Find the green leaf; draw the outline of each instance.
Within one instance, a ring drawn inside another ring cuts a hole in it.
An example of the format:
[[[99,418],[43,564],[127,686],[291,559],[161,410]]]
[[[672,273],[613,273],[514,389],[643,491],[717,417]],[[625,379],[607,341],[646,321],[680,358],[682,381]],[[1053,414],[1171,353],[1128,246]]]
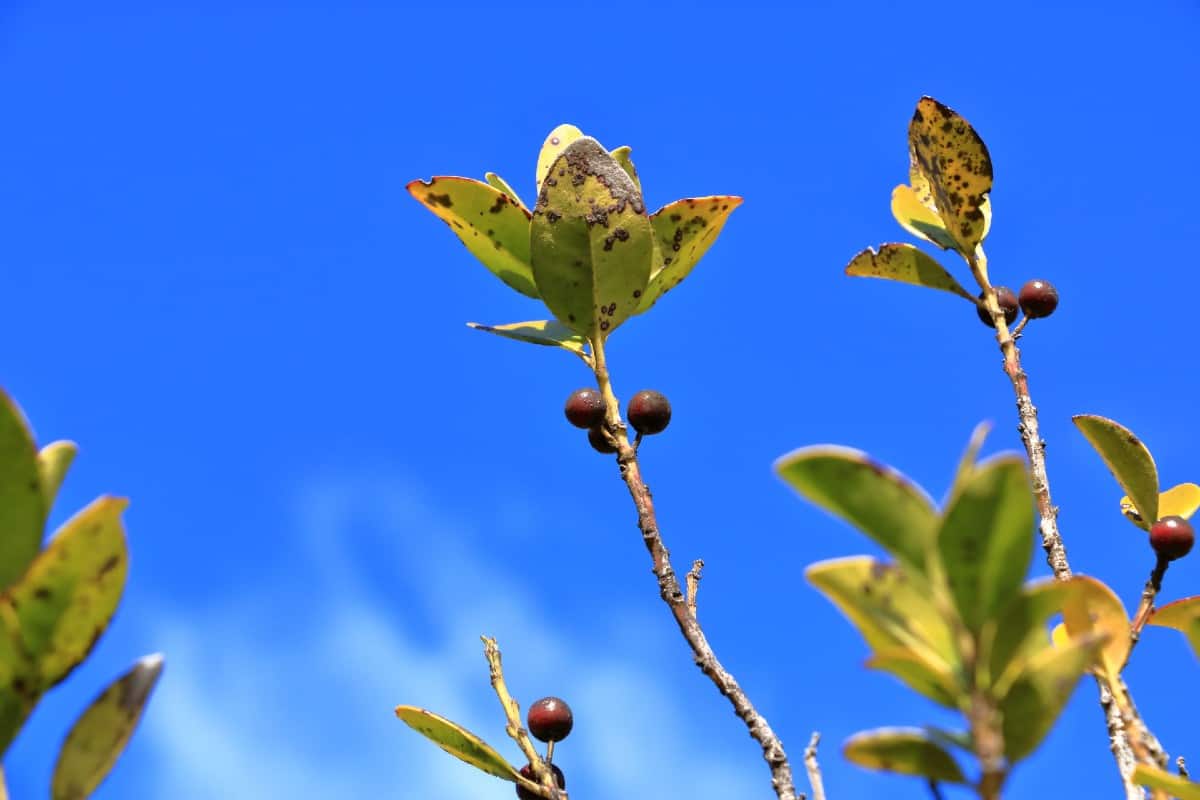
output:
[[[123,591],[128,568],[128,557],[121,515],[128,503],[125,498],[101,497],[67,521],[33,563],[22,579],[11,588],[10,597],[18,617],[25,649],[38,666],[43,688],[50,688],[66,677],[89,653],[110,621]]]
[[[1137,784],[1168,793],[1179,800],[1200,800],[1200,783],[1194,783],[1183,777],[1172,774],[1159,768],[1142,764],[1137,764],[1132,775],[1132,780]]]
[[[519,207],[528,213],[528,209],[514,189],[502,178],[497,174],[493,172],[488,172],[484,174],[486,182],[494,188],[504,193]]]
[[[611,154],[614,159],[629,176],[640,192],[641,188],[640,180],[635,166],[631,158],[631,146],[621,146],[611,151]]]
[[[1141,512],[1142,521],[1138,524],[1146,530],[1158,519],[1159,485],[1156,467],[1149,450],[1132,432],[1110,419],[1094,415],[1074,415],[1073,421],[1100,456],[1136,508]]]
[[[1052,647],[1036,656],[1002,699],[1000,705],[1002,715],[1006,757],[1011,762],[1016,762],[1032,753],[1048,733],[1069,699],[1079,679],[1093,662],[1105,640],[1104,635],[1087,635],[1073,640],[1063,648]]]
[[[873,650],[893,659],[902,651],[910,651],[915,659],[952,676],[958,674],[961,662],[951,629],[934,604],[932,589],[922,576],[906,572],[902,566],[882,562],[866,555],[825,561],[808,566],[805,577],[849,618]]]
[[[52,800],[85,800],[109,773],[134,732],[150,694],[163,670],[163,658],[160,653],[141,659],[127,672],[102,692],[76,721],[62,745],[55,766],[51,788]]]
[[[973,430],[970,438],[957,467],[956,472],[949,491],[943,505],[948,505],[954,497],[960,493],[963,487],[975,472],[979,453],[992,427],[991,423],[986,421],[978,424]]]
[[[1149,619],[1148,624],[1177,630],[1185,634],[1197,657],[1200,658],[1200,596],[1193,596],[1171,602],[1155,610]]]
[[[1158,519],[1170,516],[1179,516],[1189,520],[1200,507],[1200,486],[1193,483],[1182,483],[1160,493],[1157,514]],[[1136,525],[1141,527],[1144,519],[1128,496],[1123,496],[1119,502],[1120,508],[1124,516]]]
[[[951,591],[960,614],[970,630],[978,632],[984,624],[1017,597],[1028,569],[1032,554],[1030,541],[1034,527],[1033,497],[1024,461],[1016,456],[1001,456],[977,467],[952,498],[944,512],[937,543]]]
[[[6,596],[0,595],[0,761],[41,695],[39,680],[35,666],[24,651],[20,641],[19,621],[10,601]]]
[[[566,148],[584,136],[579,128],[569,124],[563,124],[558,126],[548,134],[539,153],[535,179],[536,192],[540,195],[544,179],[555,162]]]
[[[406,186],[410,194],[446,223],[472,254],[507,285],[528,297],[538,298],[530,261],[530,213],[511,200],[507,193],[473,179],[449,176],[437,176],[428,181],[414,180]]]
[[[48,512],[54,501],[63,480],[78,451],[78,446],[74,442],[63,440],[49,443],[39,451],[37,458],[44,503]]]
[[[395,712],[403,722],[432,741],[444,750],[471,765],[491,775],[516,782],[518,773],[500,754],[484,741],[464,728],[430,711],[415,706],[396,706]]]
[[[951,109],[930,97],[923,97],[918,103],[909,128],[910,152],[914,168],[927,183],[935,207],[948,233],[963,254],[972,254],[986,236],[990,222],[990,214],[986,206],[993,182],[992,163],[986,145],[966,120]],[[919,198],[923,187],[914,185]]]
[[[7,394],[0,390],[0,593],[17,580],[26,570],[40,549],[47,510],[47,506],[42,489],[36,448],[32,434],[21,410]]]
[[[635,311],[650,276],[653,232],[640,193],[629,177],[595,139],[584,137],[573,142],[552,165],[535,207],[531,232],[531,249],[534,278],[540,295],[558,320],[581,336],[605,338]]]
[[[944,663],[930,661],[919,652],[901,647],[876,651],[865,663],[869,667],[891,674],[916,692],[948,708],[956,709],[960,707],[959,699],[964,693],[964,689]]]
[[[821,445],[798,449],[776,460],[774,469],[786,483],[815,505],[853,525],[884,547],[901,561],[923,574],[926,569],[926,557],[939,523],[938,513],[932,501],[920,488],[899,472],[875,461],[861,451],[837,446]]]
[[[684,280],[715,241],[731,213],[743,202],[742,198],[734,196],[710,196],[682,199],[668,204],[649,217],[654,230],[654,255],[650,281],[640,300],[636,314],[644,313],[664,295]]]
[[[471,328],[507,338],[541,345],[561,347],[580,356],[585,357],[586,340],[556,321],[539,320],[492,326],[471,322],[466,323]]]
[[[920,776],[941,782],[965,784],[967,780],[953,757],[922,730],[913,728],[881,728],[856,734],[845,743],[843,752],[846,759],[862,767],[901,774]]]
[[[881,245],[877,253],[872,247],[865,249],[854,257],[845,270],[848,276],[880,278],[944,291],[960,296],[975,303],[975,299],[961,286],[957,280],[929,255],[909,244],[891,243]]]
[[[1025,586],[1018,597],[1004,612],[984,636],[983,655],[988,668],[989,682],[997,696],[1003,696],[1016,678],[1027,668],[1030,660],[1049,647],[1048,622],[1052,616],[1062,611],[1074,586],[1071,582],[1047,578]]]

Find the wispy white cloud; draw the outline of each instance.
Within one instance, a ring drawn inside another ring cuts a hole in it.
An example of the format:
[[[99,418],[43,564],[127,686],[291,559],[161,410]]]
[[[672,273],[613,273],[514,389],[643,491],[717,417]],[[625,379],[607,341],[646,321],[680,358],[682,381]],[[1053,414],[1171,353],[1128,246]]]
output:
[[[497,633],[514,683],[567,694],[580,722],[558,758],[578,798],[641,796],[670,784],[670,795],[702,800],[770,796],[766,774],[752,747],[729,755],[715,751],[702,730],[690,729],[686,709],[639,649],[638,660],[623,660],[631,641],[660,642],[665,619],[644,620],[635,612],[614,608],[623,623],[597,648],[593,629],[587,646],[568,628],[529,623],[547,617],[538,597],[506,577],[503,566],[487,562],[470,548],[469,522],[438,509],[413,481],[368,479],[322,482],[306,488],[297,514],[302,532],[297,571],[249,588],[226,606],[198,615],[191,609],[163,618],[157,636],[170,656],[169,678],[160,685],[144,734],[158,755],[158,796],[182,800],[289,798],[418,797],[427,800],[480,800],[513,796],[512,787],[474,770],[436,749],[396,720],[391,710],[399,702],[418,703],[463,723],[516,760],[518,750],[505,738],[498,704],[488,685],[478,634]],[[663,658],[679,658],[679,648],[655,644]]]

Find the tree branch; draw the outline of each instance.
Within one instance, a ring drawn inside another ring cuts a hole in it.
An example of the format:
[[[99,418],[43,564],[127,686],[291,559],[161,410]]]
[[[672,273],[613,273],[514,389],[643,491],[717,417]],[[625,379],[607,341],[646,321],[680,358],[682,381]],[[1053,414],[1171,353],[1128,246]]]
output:
[[[812,792],[812,800],[826,800],[822,776],[817,758],[817,749],[820,739],[820,732],[814,732],[804,753],[804,760]]]
[[[653,571],[658,581],[660,595],[669,608],[684,638],[693,652],[695,663],[729,701],[761,748],[772,775],[772,785],[779,800],[797,800],[790,764],[781,741],[733,677],[722,665],[711,648],[674,570],[658,527],[652,496],[642,477],[636,447],[629,442],[608,372],[602,339],[598,337],[592,343],[595,376],[606,405],[605,435],[617,449],[617,464],[637,511],[638,525],[653,562]]]

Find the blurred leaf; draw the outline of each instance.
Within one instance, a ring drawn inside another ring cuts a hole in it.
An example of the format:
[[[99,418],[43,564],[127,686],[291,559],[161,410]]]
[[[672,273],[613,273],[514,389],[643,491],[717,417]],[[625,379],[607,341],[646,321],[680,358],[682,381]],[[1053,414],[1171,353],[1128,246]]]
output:
[[[78,447],[74,442],[63,440],[50,443],[40,450],[37,457],[41,484],[47,514],[53,504],[65,476],[77,453]]]
[[[556,321],[539,320],[492,326],[471,322],[466,323],[471,328],[507,338],[541,345],[561,347],[583,357],[585,350],[586,340]]]
[[[966,291],[953,276],[929,255],[909,244],[891,243],[881,245],[877,253],[873,248],[867,248],[855,256],[845,270],[848,276],[880,278],[948,292],[967,299],[974,304],[976,299]]]
[[[47,506],[42,489],[36,449],[33,436],[21,410],[7,394],[0,389],[0,593],[12,585],[26,570],[40,549],[47,512]]]
[[[128,671],[100,694],[74,724],[61,747],[54,770],[51,789],[52,800],[85,800],[109,773],[134,732],[150,694],[163,670],[163,658],[160,653],[141,659]]]
[[[926,557],[939,523],[939,515],[929,497],[915,484],[896,470],[875,461],[861,451],[838,446],[821,445],[798,449],[776,460],[774,469],[786,483],[815,505],[853,525],[880,544],[904,563],[922,573],[926,571]]]
[[[396,706],[395,712],[402,721],[449,753],[491,775],[516,782],[518,772],[501,755],[485,742],[464,728],[430,711],[414,706]]]
[[[1125,664],[1132,645],[1130,635],[1130,620],[1120,599],[1107,585],[1095,578],[1077,575],[1072,578],[1072,590],[1063,609],[1064,624],[1073,639],[1093,633],[1106,634],[1109,639],[1100,651],[1100,664],[1110,677],[1115,679]]]
[[[1104,635],[1087,635],[1072,639],[1068,646],[1061,648],[1050,648],[1037,655],[1001,700],[1000,709],[1002,716],[1006,758],[1014,763],[1032,753],[1050,730],[1073,692],[1078,680],[1093,662],[1104,642]]]
[[[50,688],[62,680],[91,650],[110,621],[123,591],[128,568],[128,557],[121,515],[128,503],[125,498],[101,497],[66,522],[10,592],[11,603],[17,612],[25,648],[38,667],[44,688]]]
[[[641,189],[640,180],[635,166],[631,158],[631,146],[621,146],[611,151],[611,154],[614,159],[629,176],[640,193]]]
[[[649,217],[654,230],[654,254],[650,281],[639,302],[637,313],[644,313],[664,295],[684,280],[715,241],[731,213],[743,202],[742,198],[734,196],[710,196],[682,199],[668,204]]]
[[[1174,601],[1156,609],[1148,620],[1148,624],[1177,630],[1185,634],[1197,657],[1200,658],[1200,596],[1193,596]]]
[[[1159,494],[1157,517],[1159,519],[1169,516],[1178,516],[1189,520],[1200,506],[1200,487],[1193,483],[1184,483],[1175,486]],[[1123,514],[1137,526],[1142,527],[1143,518],[1128,496],[1123,496],[1120,501],[1120,507]]]
[[[0,765],[0,800],[9,800],[9,796],[5,779],[3,767]]]
[[[497,174],[493,172],[488,172],[484,174],[486,182],[494,188],[506,194],[517,206],[528,214],[529,210],[515,191],[506,181]]]
[[[10,601],[6,596],[0,595],[0,761],[41,695],[41,690],[35,666],[28,658],[20,642],[19,621]]]
[[[948,502],[937,541],[951,591],[960,614],[970,630],[978,632],[984,623],[998,614],[1018,595],[1032,558],[1031,541],[1034,525],[1033,497],[1024,460],[1015,456],[1001,456],[977,467]]]
[[[934,207],[924,205],[915,189],[907,184],[900,184],[893,191],[891,205],[893,215],[899,224],[914,235],[943,249],[957,250],[957,244],[946,230]]]
[[[884,563],[866,555],[825,561],[808,566],[805,577],[849,618],[873,650],[895,659],[901,651],[911,651],[913,658],[953,675],[958,672],[961,661],[950,627],[934,605],[931,588],[923,576],[909,574],[899,565]]]
[[[966,753],[974,755],[974,744],[969,733],[962,731],[956,731],[944,729],[934,726],[926,725],[921,728],[928,738],[948,749],[952,747],[959,749]]]
[[[1200,800],[1200,784],[1192,782],[1185,778],[1173,774],[1159,768],[1142,764],[1137,764],[1132,775],[1132,780],[1137,784],[1168,793],[1179,800]]]
[[[918,103],[909,128],[910,152],[915,169],[926,180],[934,204],[947,232],[958,245],[957,249],[964,254],[972,254],[985,237],[990,223],[989,211],[984,209],[993,183],[992,163],[986,145],[966,120],[951,109],[930,97],[923,97]],[[914,186],[919,197],[921,188]]]
[[[1052,616],[1062,611],[1074,586],[1071,581],[1060,581],[1054,578],[1046,578],[1025,586],[1018,597],[999,617],[990,636],[985,636],[984,653],[987,660],[991,686],[998,697],[1004,695],[1012,683],[1027,666],[1030,660],[1049,647],[1047,636],[1047,623]]]
[[[558,126],[548,134],[539,153],[536,170],[535,185],[538,196],[535,200],[539,200],[543,182],[555,162],[566,148],[579,139],[583,138],[583,132],[578,128],[569,124],[563,124]]]
[[[505,192],[473,179],[449,176],[437,176],[428,181],[414,180],[406,186],[410,194],[446,223],[472,254],[507,285],[528,297],[539,298],[533,279],[530,257],[530,213],[513,202]]]
[[[920,776],[941,782],[965,784],[967,780],[951,755],[919,729],[911,728],[881,728],[856,734],[845,743],[843,752],[846,759],[862,767],[902,774]]]
[[[1159,485],[1157,472],[1152,456],[1146,447],[1132,432],[1110,419],[1094,415],[1074,415],[1073,421],[1100,456],[1136,508],[1143,512],[1140,527],[1147,530],[1158,518]]]
[[[943,505],[948,505],[974,473],[979,453],[992,427],[991,423],[986,421],[978,424],[973,430],[967,445],[961,457],[949,491]]]
[[[920,652],[901,647],[876,651],[866,662],[867,666],[893,675],[914,691],[948,708],[955,709],[960,708],[959,697],[964,691],[945,664],[927,659]]]
[[[531,233],[531,249],[534,278],[543,300],[560,322],[583,336],[605,338],[635,311],[650,277],[653,231],[639,192],[631,180],[596,140],[586,137],[574,141],[553,164],[535,208]]]

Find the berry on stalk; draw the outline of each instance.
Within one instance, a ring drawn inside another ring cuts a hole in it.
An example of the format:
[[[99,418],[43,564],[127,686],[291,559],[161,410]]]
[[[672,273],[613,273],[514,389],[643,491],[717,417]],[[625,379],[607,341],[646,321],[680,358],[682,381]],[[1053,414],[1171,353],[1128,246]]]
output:
[[[1056,288],[1049,282],[1035,279],[1029,281],[1021,288],[1019,296],[1019,304],[1026,317],[1033,319],[1046,317],[1053,313],[1057,306],[1059,298]]]
[[[603,421],[605,413],[605,405],[602,395],[596,388],[581,388],[572,393],[568,398],[565,405],[565,414],[569,422],[578,428],[589,429],[597,426]]]
[[[1195,536],[1193,527],[1187,520],[1179,516],[1172,515],[1160,519],[1152,525],[1149,536],[1151,545],[1160,558],[1170,562],[1188,554],[1194,545]]]
[[[643,390],[634,395],[630,401],[627,410],[629,422],[640,435],[651,435],[659,433],[667,427],[671,418],[671,407],[669,402],[663,394],[652,390]]]
[[[998,303],[1005,316],[1006,323],[1010,325],[1017,319],[1019,305],[1017,296],[1008,287],[994,287]],[[991,317],[984,305],[979,305],[976,310],[981,321],[989,327],[993,326]],[[981,292],[978,299],[983,300],[984,296]]]
[[[588,440],[592,447],[598,452],[604,454],[613,454],[618,452],[617,448],[610,444],[605,436],[602,428],[598,426],[589,430],[588,435]]]
[[[573,728],[573,715],[569,706],[558,697],[544,697],[531,705],[527,714],[528,729],[533,736],[543,742],[556,742],[565,739]]]
[[[519,800],[543,800],[541,796],[526,788],[518,783],[516,789]],[[550,768],[555,777],[558,788],[565,789],[565,777],[561,769],[557,765],[549,764]],[[530,764],[526,764],[519,771],[522,776],[536,783],[537,779]]]

